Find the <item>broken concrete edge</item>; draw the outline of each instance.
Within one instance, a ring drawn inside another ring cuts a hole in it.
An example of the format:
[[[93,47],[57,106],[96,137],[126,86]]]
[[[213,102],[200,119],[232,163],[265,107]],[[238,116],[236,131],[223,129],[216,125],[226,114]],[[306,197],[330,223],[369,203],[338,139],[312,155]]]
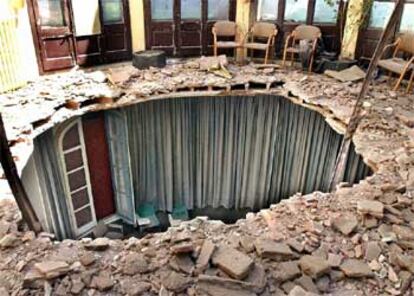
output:
[[[323,106],[304,101],[298,97],[291,95],[282,86],[268,90],[258,89],[228,91],[224,90],[206,91],[191,91],[175,92],[167,94],[157,95],[153,95],[145,98],[141,97],[135,98],[130,95],[121,96],[119,99],[111,103],[92,104],[75,110],[64,108],[58,110],[52,115],[48,121],[38,127],[31,130],[29,134],[22,136],[22,140],[14,141],[10,148],[15,159],[17,159],[16,164],[20,176],[34,150],[33,142],[35,138],[58,125],[73,118],[81,116],[88,113],[116,109],[126,107],[151,101],[162,100],[167,100],[179,98],[190,99],[196,97],[214,97],[237,96],[243,96],[264,94],[278,96],[285,98],[295,104],[317,112],[322,115],[333,130],[342,136],[346,130],[346,124],[334,116],[332,111]],[[10,141],[15,139],[7,139]],[[376,168],[370,167],[374,170]]]

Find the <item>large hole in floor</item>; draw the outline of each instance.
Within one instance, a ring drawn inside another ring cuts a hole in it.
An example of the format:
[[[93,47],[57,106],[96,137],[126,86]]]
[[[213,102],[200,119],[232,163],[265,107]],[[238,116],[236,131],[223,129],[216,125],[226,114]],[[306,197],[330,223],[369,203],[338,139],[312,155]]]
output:
[[[274,204],[299,192],[305,194],[315,191],[328,191],[328,186],[342,139],[326,122],[323,116],[316,112],[295,104],[283,97],[272,95],[228,96],[169,99],[146,102],[121,109],[92,113],[71,120],[39,136],[35,141],[35,152],[24,172],[23,179],[34,203],[46,229],[56,234],[60,238],[89,235],[98,226],[105,223],[109,225],[112,233],[125,235],[141,235],[151,231],[163,231],[171,223],[204,215],[228,223],[233,223],[251,211],[255,212]],[[365,178],[371,172],[352,148],[348,158],[344,181],[351,184]]]

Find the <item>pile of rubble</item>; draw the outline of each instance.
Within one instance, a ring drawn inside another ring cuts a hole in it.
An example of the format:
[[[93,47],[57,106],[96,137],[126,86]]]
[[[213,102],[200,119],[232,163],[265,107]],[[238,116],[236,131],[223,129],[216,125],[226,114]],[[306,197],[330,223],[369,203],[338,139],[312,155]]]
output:
[[[295,196],[256,214],[252,214],[232,225],[200,218],[170,228],[167,232],[148,235],[141,239],[111,240],[107,238],[55,241],[52,234],[42,233],[37,236],[27,230],[14,203],[6,200],[0,202],[0,295],[222,295],[411,295],[414,291],[414,96],[390,91],[388,86],[380,80],[371,88],[364,105],[364,116],[353,139],[357,151],[374,171],[372,176],[352,187],[341,185],[334,194],[315,193],[304,196]],[[94,110],[107,109],[143,102],[153,99],[201,95],[272,93],[285,96],[289,100],[322,113],[329,124],[339,132],[343,132],[351,114],[361,83],[341,83],[327,77],[269,67],[228,65],[228,71],[232,77],[226,78],[200,69],[200,61],[191,60],[181,64],[170,65],[163,69],[135,70],[128,68],[112,72],[111,77],[75,72],[34,84],[1,100],[8,127],[8,134],[15,148],[20,145],[30,146],[30,140],[41,131],[64,119]],[[48,121],[39,120],[34,112],[30,118],[16,119],[20,105],[30,111],[33,104],[41,108],[49,100],[55,104],[49,114]],[[51,91],[62,91],[55,97],[72,98],[77,88],[86,90],[78,99],[56,103]],[[89,104],[72,104],[86,99],[112,97],[109,101],[93,101]],[[60,84],[60,79],[67,82],[70,77],[82,80],[80,85]],[[15,149],[18,159],[24,159],[23,150]],[[100,89],[90,96],[85,95],[88,89]],[[99,95],[101,87],[112,94]]]
[[[171,228],[165,233],[150,234],[141,239],[132,237],[127,240],[111,240],[107,238],[55,241],[51,234],[41,233],[37,237],[31,232],[23,231],[18,211],[12,201],[2,200],[0,207],[0,291],[5,295],[211,295],[315,295],[326,293],[333,295],[410,295],[414,288],[414,204],[412,196],[376,188],[369,179],[352,188],[340,188],[336,194],[315,193],[305,196],[295,196],[257,214],[248,214],[246,219],[230,225],[200,217]],[[358,192],[371,192],[362,199],[358,197]]]

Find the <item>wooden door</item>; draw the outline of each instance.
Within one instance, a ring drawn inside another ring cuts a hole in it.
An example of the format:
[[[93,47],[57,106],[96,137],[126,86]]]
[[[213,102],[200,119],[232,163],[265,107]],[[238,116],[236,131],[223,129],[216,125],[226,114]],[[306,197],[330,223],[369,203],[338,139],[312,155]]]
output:
[[[115,213],[115,206],[111,175],[110,159],[106,135],[104,114],[101,112],[97,113],[93,113],[86,116],[82,119],[83,127],[83,132],[88,164],[90,182],[91,186],[95,209],[96,217],[98,221]]]
[[[235,20],[236,0],[145,0],[146,41],[147,48],[164,50],[169,56],[186,56],[206,54],[211,54],[213,39],[211,31],[212,27],[217,20]]]
[[[33,9],[31,12],[34,16],[32,19],[32,25],[35,29],[34,35],[37,36],[36,40],[38,51],[38,56],[41,67],[41,72],[64,69],[69,68],[74,66],[76,62],[75,59],[73,37],[67,0],[33,0],[33,2],[29,2]]]
[[[100,17],[100,13],[99,0],[90,0],[86,1],[82,0],[70,0],[71,17],[74,35],[76,54],[76,60],[78,65],[83,66],[97,65],[103,62],[102,55],[102,40],[101,42],[102,29]]]
[[[176,5],[179,0],[144,0],[145,7],[146,39],[147,48],[162,50],[171,56],[176,54],[176,21],[177,17],[174,12],[177,5]]]
[[[104,58],[106,62],[115,62],[130,59],[131,57],[131,36],[130,27],[129,8],[127,0],[100,0],[103,30],[104,52]]]
[[[203,23],[205,23],[202,11],[205,11],[205,1],[199,0],[182,0],[178,2],[180,5],[179,9],[178,20],[179,26],[176,32],[179,41],[177,50],[180,56],[200,56],[202,52],[203,35]]]

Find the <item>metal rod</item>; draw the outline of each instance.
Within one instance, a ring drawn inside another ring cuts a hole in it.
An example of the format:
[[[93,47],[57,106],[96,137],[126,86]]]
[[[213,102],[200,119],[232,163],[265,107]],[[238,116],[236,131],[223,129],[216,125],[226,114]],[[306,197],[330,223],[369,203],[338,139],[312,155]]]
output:
[[[359,94],[355,103],[351,117],[338,155],[333,174],[331,179],[330,188],[333,191],[339,183],[343,180],[345,172],[347,159],[352,138],[356,130],[361,119],[361,112],[362,106],[370,85],[373,79],[374,73],[378,63],[382,56],[385,47],[389,39],[395,31],[396,26],[404,6],[404,0],[398,0],[385,29],[383,32],[370,63]]]

